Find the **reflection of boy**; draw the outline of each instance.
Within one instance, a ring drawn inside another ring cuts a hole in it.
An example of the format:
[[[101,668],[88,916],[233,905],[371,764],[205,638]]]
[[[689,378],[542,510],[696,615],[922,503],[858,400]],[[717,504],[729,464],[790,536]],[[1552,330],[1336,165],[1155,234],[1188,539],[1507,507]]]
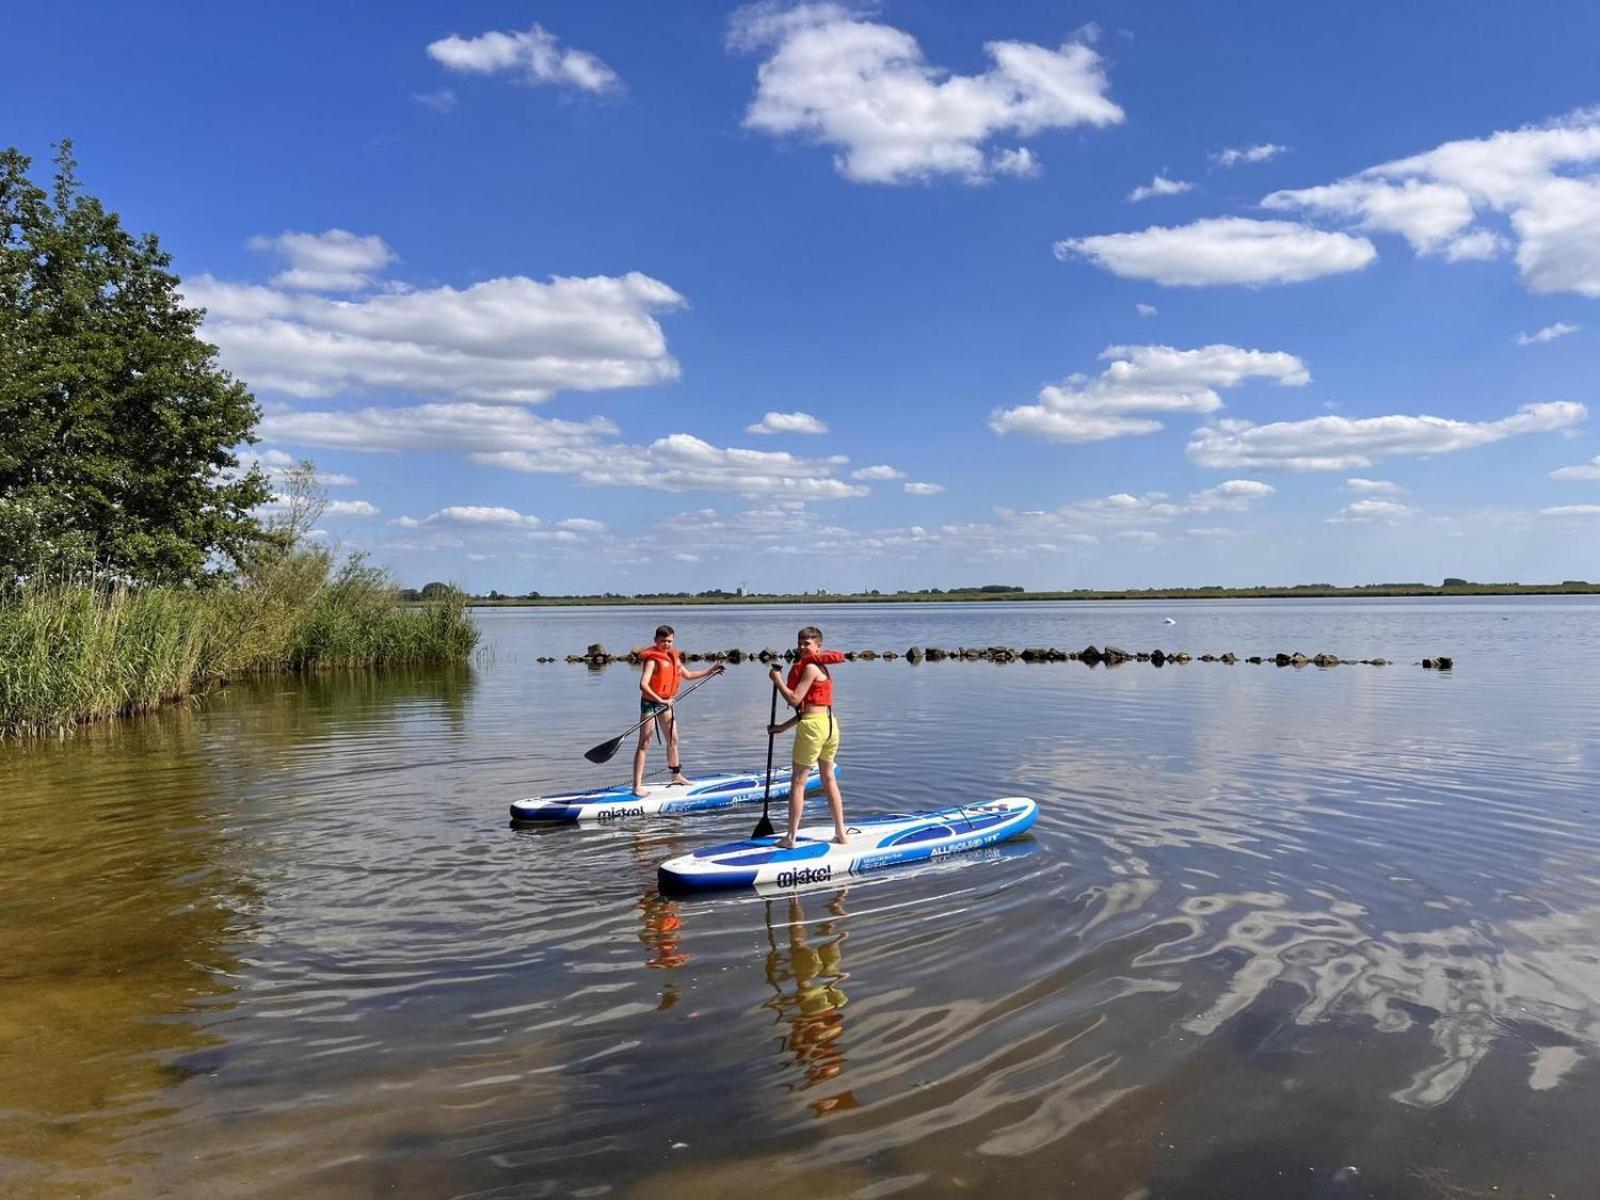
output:
[[[681,653],[675,649],[675,632],[671,626],[663,625],[656,628],[653,647],[639,652],[642,663],[640,682],[640,715],[644,718],[633,762],[633,793],[640,798],[647,795],[643,785],[644,771],[651,738],[660,722],[666,743],[670,784],[681,786],[691,782],[682,773],[679,737],[674,701],[682,682],[721,673],[726,669],[719,663],[702,670],[685,670]]]
[[[782,847],[792,847],[796,843],[810,768],[818,767],[835,827],[835,843],[846,843],[842,798],[835,775],[835,760],[839,744],[839,727],[833,713],[833,686],[828,666],[845,660],[842,652],[823,650],[821,630],[809,625],[798,632],[798,656],[785,681],[780,667],[770,668],[773,684],[797,713],[788,721],[768,726],[771,735],[798,725],[792,757],[792,771],[787,835],[776,843]]]

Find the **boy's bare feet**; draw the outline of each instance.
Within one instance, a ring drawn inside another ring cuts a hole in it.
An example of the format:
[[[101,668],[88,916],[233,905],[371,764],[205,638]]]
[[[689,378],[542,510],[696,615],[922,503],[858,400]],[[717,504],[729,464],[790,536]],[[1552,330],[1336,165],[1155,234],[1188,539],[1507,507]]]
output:
[[[848,844],[848,837],[843,834],[838,834],[832,839],[835,844],[845,845]]]
[[[773,846],[778,849],[793,849],[797,844],[795,840],[785,836],[776,839]]]

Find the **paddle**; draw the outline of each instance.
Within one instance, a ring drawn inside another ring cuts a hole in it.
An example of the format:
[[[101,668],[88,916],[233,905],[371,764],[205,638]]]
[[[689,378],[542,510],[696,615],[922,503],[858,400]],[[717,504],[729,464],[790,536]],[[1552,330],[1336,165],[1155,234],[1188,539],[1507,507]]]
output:
[[[769,816],[769,807],[772,781],[773,751],[775,736],[771,731],[771,726],[776,723],[776,718],[778,695],[778,687],[775,681],[772,690],[769,724],[769,741],[767,755],[765,788],[763,802],[763,814],[752,833],[752,838],[771,836],[775,831]]]
[[[609,761],[617,752],[624,740],[631,734],[637,731],[658,714],[652,714],[644,717],[627,731],[608,741],[595,746],[585,752],[584,757],[593,763],[600,764]],[[675,700],[675,704],[685,698],[705,683],[723,673],[718,671],[700,680],[684,690]]]

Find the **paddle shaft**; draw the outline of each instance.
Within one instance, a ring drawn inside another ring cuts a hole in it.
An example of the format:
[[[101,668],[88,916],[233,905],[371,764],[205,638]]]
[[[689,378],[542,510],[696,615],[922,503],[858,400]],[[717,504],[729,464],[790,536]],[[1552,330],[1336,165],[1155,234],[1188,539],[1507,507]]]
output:
[[[614,738],[591,749],[585,756],[596,762],[607,761],[613,756],[623,740],[630,734],[639,730],[647,723],[660,714],[652,713],[645,716],[631,728]],[[674,699],[674,706],[711,679],[718,676],[714,673],[692,684]]]
[[[776,735],[771,728],[776,722],[778,687],[775,681],[772,688],[769,716],[769,737],[766,764],[766,772],[763,802],[763,814],[752,835],[754,837],[768,836],[774,831],[770,821],[769,810],[772,779],[774,745]]]

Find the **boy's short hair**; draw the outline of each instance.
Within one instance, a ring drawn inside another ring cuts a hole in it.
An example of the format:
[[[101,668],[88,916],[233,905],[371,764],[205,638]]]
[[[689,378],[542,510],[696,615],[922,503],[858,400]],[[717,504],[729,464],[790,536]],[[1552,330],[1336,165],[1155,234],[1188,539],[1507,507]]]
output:
[[[659,638],[671,636],[675,636],[675,631],[672,626],[663,624],[656,628],[654,636]]]
[[[809,625],[798,630],[797,641],[802,641],[813,638],[820,643],[823,639],[822,631],[816,626]]]

